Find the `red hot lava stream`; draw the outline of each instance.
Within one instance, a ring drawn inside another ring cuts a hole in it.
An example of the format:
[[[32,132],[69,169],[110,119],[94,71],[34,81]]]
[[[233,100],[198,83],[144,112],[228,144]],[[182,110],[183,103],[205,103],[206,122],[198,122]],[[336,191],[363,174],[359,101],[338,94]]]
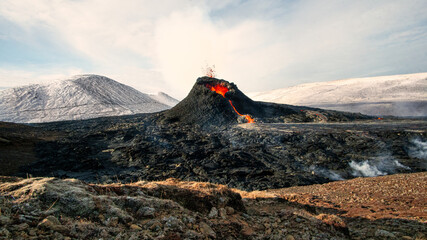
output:
[[[205,86],[212,91],[213,91],[221,95],[225,98],[225,93],[229,91],[230,90],[226,87],[219,84],[214,85],[206,84]],[[254,119],[248,115],[244,115],[239,113],[234,106],[231,100],[228,100],[230,104],[236,113],[240,116],[241,116],[245,117],[248,123],[253,123],[254,121]]]

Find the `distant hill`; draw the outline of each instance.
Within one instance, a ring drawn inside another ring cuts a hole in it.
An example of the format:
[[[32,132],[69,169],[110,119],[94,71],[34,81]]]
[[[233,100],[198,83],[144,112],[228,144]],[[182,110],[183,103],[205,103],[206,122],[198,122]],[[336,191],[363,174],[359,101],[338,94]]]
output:
[[[163,92],[159,92],[156,94],[149,94],[150,97],[158,101],[171,107],[175,106],[179,101],[176,99]]]
[[[254,100],[296,105],[300,105],[330,109],[343,111],[358,112],[365,114],[382,116],[386,115],[403,116],[427,116],[427,73],[417,73],[413,74],[386,76],[363,78],[348,79],[326,82],[309,83],[270,91],[253,93],[247,94]]]
[[[147,94],[142,93],[133,88],[103,76],[95,75],[79,75],[70,79],[43,84],[34,84],[25,86],[6,89],[0,92],[0,121],[27,123],[47,122],[52,121],[71,120],[86,119],[104,116],[112,116],[162,111],[171,107],[170,103],[172,98],[163,93],[161,96],[169,101],[162,101],[162,98],[151,97]]]

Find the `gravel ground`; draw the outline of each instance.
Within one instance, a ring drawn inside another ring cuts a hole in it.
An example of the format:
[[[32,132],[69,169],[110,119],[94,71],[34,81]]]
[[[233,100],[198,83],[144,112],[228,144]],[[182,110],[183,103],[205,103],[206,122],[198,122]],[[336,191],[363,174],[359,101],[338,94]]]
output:
[[[100,184],[88,184],[75,179],[0,177],[0,239],[285,239],[289,240],[296,239],[406,239],[421,240],[426,239],[426,185],[427,173],[402,174],[380,177],[348,180],[325,184],[263,191],[246,192],[215,184],[199,182],[186,182],[173,179],[157,182],[144,181],[126,184],[116,183],[104,185]]]
[[[326,184],[294,187],[251,192],[240,192],[243,198],[251,199],[252,202],[259,198],[276,199],[295,204],[299,208],[304,209],[311,215],[327,222],[337,222],[329,216],[338,216],[345,224],[349,231],[349,237],[353,239],[426,239],[427,233],[427,172],[408,174],[398,174],[386,176],[367,178],[358,178],[350,180],[333,182]],[[266,209],[278,207],[273,204]]]

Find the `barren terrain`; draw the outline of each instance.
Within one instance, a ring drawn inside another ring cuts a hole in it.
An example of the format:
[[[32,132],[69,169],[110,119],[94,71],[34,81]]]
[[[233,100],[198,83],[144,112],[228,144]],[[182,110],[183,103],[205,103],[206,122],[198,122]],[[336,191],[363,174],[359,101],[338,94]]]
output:
[[[296,106],[257,102],[248,98],[233,84],[222,80],[204,77],[199,78],[188,96],[172,109],[157,113],[27,125],[8,123],[0,123],[0,166],[2,177],[0,187],[0,236],[10,239],[256,239],[426,239],[426,218],[427,122],[423,119],[380,118],[371,116]]]
[[[1,213],[0,218],[0,237],[7,239],[175,239],[416,239],[426,239],[427,206],[426,195],[427,173],[402,174],[371,178],[362,178],[325,184],[263,191],[247,192],[227,188],[226,186],[200,182],[184,182],[174,179],[158,182],[148,182],[144,181],[125,184],[117,183],[104,185],[100,184],[88,184],[74,179],[36,178],[25,179],[6,177],[1,177],[0,192]]]

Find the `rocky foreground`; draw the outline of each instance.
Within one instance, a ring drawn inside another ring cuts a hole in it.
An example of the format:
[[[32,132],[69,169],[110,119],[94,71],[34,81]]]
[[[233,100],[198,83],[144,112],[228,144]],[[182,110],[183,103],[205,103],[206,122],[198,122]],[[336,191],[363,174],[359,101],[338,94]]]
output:
[[[76,179],[0,177],[0,237],[4,239],[289,239],[426,239],[427,207],[426,193],[427,172],[403,174],[371,178],[360,178],[317,185],[263,191],[247,192],[228,188],[222,185],[200,182],[185,182],[174,179],[158,182],[143,181],[125,184],[88,184]]]

